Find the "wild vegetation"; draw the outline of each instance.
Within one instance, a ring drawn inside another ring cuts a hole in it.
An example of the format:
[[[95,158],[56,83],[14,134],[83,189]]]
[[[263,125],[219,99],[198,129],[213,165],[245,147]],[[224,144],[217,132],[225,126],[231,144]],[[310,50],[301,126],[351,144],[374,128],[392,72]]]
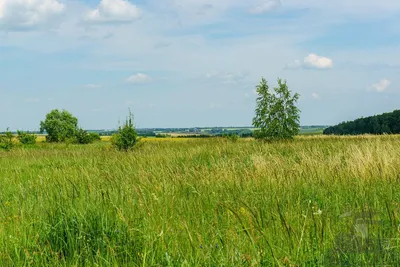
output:
[[[399,262],[400,178],[400,136],[318,137],[296,137],[293,142],[264,143],[240,139],[236,143],[225,139],[173,139],[146,141],[129,153],[118,152],[106,141],[84,146],[69,144],[40,143],[33,149],[18,146],[9,152],[0,151],[0,180],[2,187],[0,198],[0,266],[215,266],[361,266],[394,265]]]
[[[118,132],[112,136],[112,140],[113,146],[119,150],[122,150],[127,151],[133,149],[136,144],[137,144],[138,140],[138,138],[137,133],[133,124],[133,114],[130,112],[128,117],[125,122],[124,125],[119,127]]]
[[[89,144],[101,139],[98,133],[91,133],[78,127],[78,119],[66,110],[62,110],[54,109],[46,115],[45,121],[40,121],[40,129],[41,133],[47,132],[46,141],[52,143],[57,143],[64,142],[80,144]]]
[[[0,134],[0,149],[2,149],[8,151],[12,149],[14,145],[13,138],[13,134],[8,130],[4,133]]]
[[[299,132],[299,111],[296,106],[297,94],[292,95],[285,82],[279,79],[273,94],[263,78],[257,89],[258,97],[254,121],[255,138],[275,142],[260,142],[251,138],[243,138],[231,128],[220,133],[220,137],[211,138],[206,134],[188,135],[208,138],[173,138],[157,133],[158,138],[139,139],[131,113],[113,136],[106,138],[78,127],[78,119],[67,111],[52,110],[41,124],[41,130],[47,133],[46,137],[18,131],[16,136],[9,131],[0,135],[0,266],[376,266],[380,265],[393,266],[400,262],[400,158],[399,135],[337,137],[333,136],[296,136]],[[310,135],[315,134],[315,127],[307,129]],[[46,138],[45,142],[35,142]]]
[[[31,134],[27,132],[18,131],[17,134],[18,134],[17,137],[18,141],[23,145],[32,145],[36,144],[37,135]]]

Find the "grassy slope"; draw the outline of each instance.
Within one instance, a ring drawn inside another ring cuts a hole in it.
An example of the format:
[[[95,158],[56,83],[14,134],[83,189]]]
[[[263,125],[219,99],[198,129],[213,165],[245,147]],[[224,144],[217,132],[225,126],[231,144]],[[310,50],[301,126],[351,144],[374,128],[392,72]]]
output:
[[[74,146],[41,144],[35,149],[17,149],[9,153],[0,151],[0,266],[23,265],[82,265],[154,266],[201,265],[213,266],[274,265],[289,266],[293,264],[338,266],[366,263],[394,263],[399,261],[399,248],[400,155],[399,136],[389,137],[299,137],[294,143],[264,144],[249,140],[231,143],[221,139],[146,142],[131,153],[120,153],[109,149],[109,144],[103,143],[86,146]]]

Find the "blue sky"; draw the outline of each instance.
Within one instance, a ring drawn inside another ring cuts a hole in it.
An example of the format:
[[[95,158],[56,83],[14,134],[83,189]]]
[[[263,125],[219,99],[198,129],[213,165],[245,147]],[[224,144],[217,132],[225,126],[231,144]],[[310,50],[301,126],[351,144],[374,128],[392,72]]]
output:
[[[66,109],[78,117],[81,127],[89,129],[102,129],[117,128],[119,120],[123,120],[131,108],[137,127],[245,126],[251,124],[256,96],[253,90],[263,75],[273,87],[278,77],[286,79],[291,90],[300,93],[301,125],[334,124],[342,121],[389,111],[400,108],[400,1],[390,0],[338,0],[334,1],[312,0],[130,0],[0,0],[0,130],[9,129],[37,130],[46,113],[55,108]]]

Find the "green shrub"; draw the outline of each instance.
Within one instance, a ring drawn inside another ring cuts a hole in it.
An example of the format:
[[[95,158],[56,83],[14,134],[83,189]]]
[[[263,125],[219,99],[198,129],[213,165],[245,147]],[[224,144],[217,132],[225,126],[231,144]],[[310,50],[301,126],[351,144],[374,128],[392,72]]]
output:
[[[93,142],[91,138],[91,137],[88,132],[80,128],[81,129],[78,129],[75,135],[75,142],[78,144],[89,144]]]
[[[97,133],[91,132],[93,133],[89,133],[89,134],[93,141],[101,141],[101,137],[100,137],[99,133]]]
[[[6,133],[0,134],[0,149],[3,149],[8,151],[12,149],[14,145],[13,140],[13,134],[7,129]]]
[[[113,146],[119,150],[122,150],[127,151],[131,149],[137,144],[138,140],[138,135],[133,124],[133,117],[132,113],[129,113],[129,117],[127,118],[125,123],[123,126],[119,126],[118,132],[112,136],[112,142]]]
[[[18,135],[17,138],[21,144],[26,145],[32,145],[36,144],[36,135],[25,132],[18,131]]]
[[[99,134],[97,133],[88,133],[87,131],[80,128],[79,128],[76,133],[74,137],[71,140],[72,143],[81,144],[90,144],[96,141],[101,140]]]

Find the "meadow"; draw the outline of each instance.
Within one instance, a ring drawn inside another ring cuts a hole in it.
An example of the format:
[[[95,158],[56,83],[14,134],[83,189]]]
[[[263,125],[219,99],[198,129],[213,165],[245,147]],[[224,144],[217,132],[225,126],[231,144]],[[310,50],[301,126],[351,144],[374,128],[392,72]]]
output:
[[[0,266],[375,266],[379,265],[396,266],[400,259],[400,136],[366,136],[344,137],[306,136],[298,137],[292,142],[267,143],[241,139],[235,142],[222,138],[198,139],[143,139],[133,151],[125,153],[113,150],[108,142],[104,141],[88,145],[56,144],[41,143],[31,147],[18,147],[9,152],[0,150]]]

